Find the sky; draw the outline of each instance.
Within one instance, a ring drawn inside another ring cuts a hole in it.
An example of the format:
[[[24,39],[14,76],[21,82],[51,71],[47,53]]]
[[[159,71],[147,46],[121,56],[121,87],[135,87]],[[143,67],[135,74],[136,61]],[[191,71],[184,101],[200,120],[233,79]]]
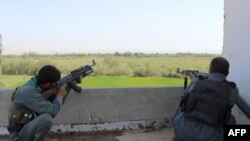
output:
[[[34,52],[41,54],[68,53],[107,53],[122,52],[165,53],[214,53],[219,54],[222,52],[223,36],[223,19],[224,11],[223,0],[1,0],[0,7],[0,33],[2,36],[3,54],[20,54]]]

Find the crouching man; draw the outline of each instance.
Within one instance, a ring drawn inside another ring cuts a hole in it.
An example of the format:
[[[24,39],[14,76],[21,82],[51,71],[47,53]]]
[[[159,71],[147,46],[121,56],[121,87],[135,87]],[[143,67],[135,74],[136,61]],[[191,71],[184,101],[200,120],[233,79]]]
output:
[[[37,75],[30,80],[25,84],[17,89],[13,94],[11,100],[11,105],[9,113],[9,124],[7,128],[10,133],[10,141],[43,141],[46,135],[49,131],[52,125],[52,119],[56,116],[59,111],[62,104],[62,99],[67,93],[64,87],[59,88],[56,98],[51,102],[44,98],[41,94],[42,92],[47,90],[53,87],[60,78],[61,74],[59,70],[55,67],[50,65],[44,65],[39,71]]]

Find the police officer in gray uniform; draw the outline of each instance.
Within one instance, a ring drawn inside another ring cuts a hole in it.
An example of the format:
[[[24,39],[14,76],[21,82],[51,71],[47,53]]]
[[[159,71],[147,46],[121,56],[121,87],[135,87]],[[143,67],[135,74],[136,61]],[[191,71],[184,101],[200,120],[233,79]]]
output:
[[[59,111],[62,104],[62,99],[67,93],[64,87],[59,88],[57,95],[54,100],[50,102],[41,95],[41,91],[42,92],[49,89],[60,79],[61,75],[58,69],[50,65],[46,65],[41,68],[36,76],[32,78],[27,83],[20,87],[13,93],[11,105],[9,112],[9,124],[7,128],[10,133],[10,141],[43,141],[46,135],[50,129],[52,125],[52,119],[56,116]]]
[[[175,140],[180,141],[223,141],[223,125],[228,124],[234,124],[235,120],[231,112],[232,108],[236,102],[238,97],[238,90],[235,83],[227,81],[226,78],[229,72],[229,62],[225,58],[221,57],[216,57],[211,61],[208,76],[203,76],[195,77],[191,82],[188,88],[186,89],[179,108],[177,110],[173,118],[173,129],[175,136]]]

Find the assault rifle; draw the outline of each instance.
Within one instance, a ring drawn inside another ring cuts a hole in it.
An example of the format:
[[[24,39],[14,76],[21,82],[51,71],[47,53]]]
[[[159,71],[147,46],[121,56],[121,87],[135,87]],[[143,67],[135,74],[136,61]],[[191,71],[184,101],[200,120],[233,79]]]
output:
[[[184,91],[187,87],[187,77],[193,78],[194,77],[203,77],[203,78],[209,75],[208,74],[208,73],[199,72],[198,70],[184,70],[180,71],[180,70],[178,67],[176,73],[180,73],[180,74],[184,75]],[[241,110],[248,118],[249,120],[250,118],[250,105],[248,105],[244,99],[239,95],[237,100],[236,103],[236,104]]]
[[[194,77],[205,76],[209,75],[207,73],[201,72],[197,70],[184,70],[180,71],[180,70],[178,67],[176,73],[179,73],[185,76]]]
[[[178,67],[176,73],[178,73],[182,75],[184,75],[184,91],[187,87],[188,79],[189,76],[190,78],[197,77],[205,77],[209,75],[206,73],[200,72],[197,70],[181,70],[181,72],[179,68]]]
[[[46,91],[42,92],[42,95],[47,99],[50,101],[53,101],[57,94],[59,88],[63,86],[63,85],[67,85],[66,88],[67,93],[69,94],[69,93],[72,88],[75,92],[80,93],[81,93],[81,87],[77,86],[76,83],[80,83],[82,78],[83,78],[92,73],[93,71],[92,67],[97,64],[96,63],[93,59],[93,61],[91,65],[86,65],[77,69],[74,70],[70,72],[71,73],[62,78],[58,81],[56,83],[54,87]],[[67,94],[63,99],[63,103],[66,98]]]

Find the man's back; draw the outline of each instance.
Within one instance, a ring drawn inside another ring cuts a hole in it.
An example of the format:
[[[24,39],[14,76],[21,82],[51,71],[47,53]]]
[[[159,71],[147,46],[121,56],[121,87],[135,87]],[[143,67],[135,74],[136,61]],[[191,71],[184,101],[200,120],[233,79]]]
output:
[[[183,140],[192,141],[190,140],[201,141],[222,141],[223,137],[223,131],[222,126],[219,126],[215,127],[208,124],[203,121],[188,117],[186,112],[183,111],[183,109],[179,108],[174,116],[173,121],[173,129],[177,137],[178,137]],[[197,107],[197,103],[202,102],[203,102],[201,98],[194,98],[193,100],[191,96],[186,96],[196,90],[196,86],[199,86],[199,80],[200,79],[196,78],[192,80],[192,81],[188,88],[187,88],[185,93],[186,93],[185,97],[187,97],[188,104],[190,104],[188,108],[190,114],[191,111],[195,109],[199,109],[198,111],[200,110],[199,103]],[[229,108],[228,111],[225,111],[222,115],[226,113],[227,112],[230,112],[231,107],[233,106],[236,101],[237,95],[238,95],[237,90],[237,88],[231,90],[223,93],[225,94],[229,93],[228,94],[223,96],[228,98],[227,102],[226,102]],[[211,73],[213,74],[209,74],[207,80],[212,83],[218,84],[224,81],[225,81],[226,76],[218,73]],[[217,107],[211,108],[209,108],[215,106],[214,101],[208,100],[210,99],[203,98],[203,100],[205,100],[206,105],[202,105],[203,108],[208,109],[213,109]],[[213,111],[207,114],[207,116],[212,115]],[[215,96],[211,99],[214,99],[219,98]],[[193,115],[197,116],[197,112]],[[198,115],[203,115],[198,112]],[[194,107],[190,109],[190,106]],[[218,102],[215,101],[215,103],[220,103]],[[191,102],[189,101],[191,98]],[[219,113],[215,113],[213,114],[217,114]]]
[[[222,126],[224,125],[227,119],[226,119],[230,114],[229,112],[233,105],[230,101],[231,97],[234,97],[235,93],[231,93],[232,90],[233,92],[234,87],[233,87],[226,81],[213,81],[209,80],[206,78],[202,79],[198,79],[198,80],[193,90],[188,93],[186,98],[186,102],[184,102],[183,109],[183,110],[186,114],[187,119],[192,119],[201,121],[207,124],[215,127]]]

